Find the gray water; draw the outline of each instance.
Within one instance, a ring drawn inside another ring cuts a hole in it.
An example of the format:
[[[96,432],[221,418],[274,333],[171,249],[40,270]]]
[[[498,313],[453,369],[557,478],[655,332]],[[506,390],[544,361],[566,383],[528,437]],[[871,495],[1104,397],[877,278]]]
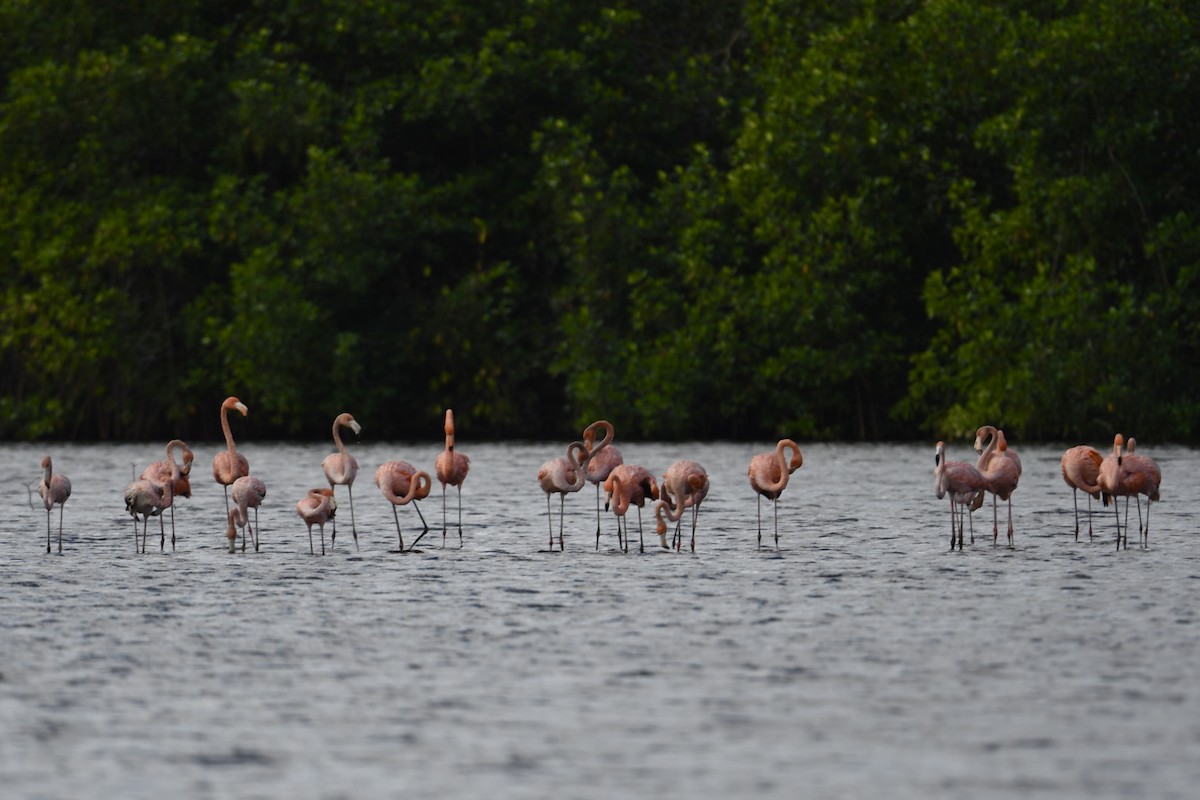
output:
[[[975,545],[950,553],[948,507],[932,493],[933,446],[810,444],[781,501],[779,550],[756,547],[755,499],[744,474],[751,455],[770,446],[620,444],[626,459],[660,474],[678,457],[705,464],[713,487],[701,510],[696,553],[659,551],[646,513],[647,549],[628,553],[617,551],[614,518],[606,515],[597,552],[592,486],[566,498],[566,553],[548,553],[546,499],[533,479],[541,462],[564,452],[563,443],[475,445],[460,435],[459,449],[473,459],[463,493],[464,546],[453,529],[443,550],[439,486],[421,508],[436,527],[411,555],[399,555],[391,508],[372,483],[375,466],[402,457],[431,472],[440,444],[351,444],[361,465],[353,505],[361,550],[354,549],[346,491],[339,486],[338,539],[332,555],[313,557],[294,506],[308,488],[322,485],[323,445],[242,443],[241,448],[270,492],[260,514],[262,552],[227,554],[222,490],[209,477],[214,445],[197,445],[192,497],[176,508],[177,551],[161,553],[152,534],[147,555],[137,555],[121,495],[132,470],[162,457],[161,446],[0,445],[0,481],[9,504],[0,539],[0,786],[5,797],[890,797],[1194,798],[1200,778],[1200,561],[1197,548],[1196,449],[1142,445],[1164,470],[1163,502],[1153,507],[1149,548],[1115,551],[1112,512],[1096,516],[1097,539],[1075,542],[1070,492],[1059,477],[1060,447],[1019,447],[1026,470],[1014,498],[1016,548],[992,547],[990,503],[975,518]],[[29,507],[26,488],[46,451],[75,486],[64,516],[64,553],[45,554],[45,511]],[[410,506],[399,511],[407,543],[420,527]],[[950,444],[951,459],[972,456],[966,442]]]

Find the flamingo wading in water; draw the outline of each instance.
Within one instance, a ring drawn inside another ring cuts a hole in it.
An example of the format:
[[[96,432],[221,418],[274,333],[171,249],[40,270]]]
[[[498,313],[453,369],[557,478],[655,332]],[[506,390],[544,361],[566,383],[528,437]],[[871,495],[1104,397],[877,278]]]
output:
[[[410,548],[415,546],[421,537],[430,530],[416,501],[428,496],[431,489],[431,477],[427,472],[416,470],[410,463],[403,461],[388,461],[378,467],[375,474],[375,482],[383,495],[389,502],[392,508],[399,541],[399,552],[406,552],[398,519],[397,506],[412,503],[421,520],[423,528],[422,534],[415,540]]]
[[[189,475],[194,457],[192,450],[182,440],[174,439],[166,444],[167,459],[151,463],[141,474],[139,478],[151,481],[159,488],[160,492],[165,498],[165,483],[172,480],[172,501],[169,507],[172,531],[172,542],[174,551],[176,538],[174,518],[174,498],[182,497],[191,498],[191,492]],[[182,451],[182,464],[174,471],[175,463],[174,450]]]
[[[1089,540],[1093,538],[1092,512],[1091,499],[1100,499],[1101,493],[1099,482],[1099,475],[1103,457],[1096,448],[1086,445],[1080,445],[1066,450],[1060,460],[1061,473],[1065,483],[1072,488],[1075,520],[1075,539],[1078,543],[1080,531],[1077,496],[1079,490],[1083,490],[1088,497]]]
[[[226,443],[226,451],[218,452],[213,458],[213,475],[215,480],[224,487],[226,512],[229,508],[229,488],[237,478],[250,474],[247,459],[237,451],[231,431],[228,416],[229,410],[237,410],[244,416],[248,416],[248,409],[236,396],[229,396],[223,402],[220,409],[221,426]]]
[[[242,552],[246,550],[246,543],[245,530],[249,529],[255,552],[259,551],[260,538],[257,511],[267,494],[267,490],[263,481],[253,476],[244,476],[237,479],[232,486],[231,493],[241,517],[239,524],[243,529]],[[251,506],[255,511],[255,520],[252,528],[248,522],[248,510]]]
[[[935,491],[939,500],[949,495],[951,518],[951,551],[955,548],[956,538],[960,552],[963,546],[963,516],[978,497],[982,496],[987,485],[984,477],[974,465],[960,461],[948,461],[945,457],[945,442],[938,441],[935,448]],[[955,520],[955,507],[957,503],[959,517],[956,537]]]
[[[461,453],[455,451],[455,429],[452,409],[446,409],[444,422],[445,448],[435,461],[435,472],[442,488],[443,510],[443,546],[444,548],[447,529],[446,488],[448,484],[456,487],[458,499],[458,535],[462,547],[461,498],[462,485],[469,470],[469,458]]]
[[[311,532],[312,524],[318,524],[321,533],[322,555],[325,555],[324,524],[335,516],[336,505],[331,488],[314,488],[309,490],[305,498],[301,499],[296,506],[297,513],[306,524],[310,541],[310,554],[315,554]]]
[[[146,553],[147,524],[150,516],[160,516],[160,551],[165,549],[165,530],[161,512],[172,504],[175,482],[180,474],[178,466],[172,459],[170,480],[164,481],[161,486],[148,479],[140,479],[129,484],[124,495],[126,509],[134,520],[135,550],[137,549],[137,538],[136,523],[139,513],[143,518],[143,526],[141,548],[142,553]]]
[[[1127,547],[1128,507],[1128,498],[1132,496],[1137,501],[1139,518],[1139,544],[1148,544],[1149,510],[1148,506],[1145,528],[1142,528],[1140,508],[1140,494],[1146,494],[1150,501],[1160,500],[1161,471],[1154,460],[1132,452],[1124,453],[1126,443],[1122,434],[1118,433],[1114,438],[1113,451],[1102,460],[1099,482],[1104,493],[1112,497],[1117,524],[1117,548]],[[1122,526],[1117,500],[1121,496],[1126,497],[1126,533],[1122,536]],[[1136,449],[1136,441],[1131,437],[1129,441],[1130,450]]]
[[[347,427],[357,435],[361,432],[361,427],[351,414],[343,412],[335,418],[332,428],[332,435],[337,451],[327,456],[322,463],[322,468],[331,490],[337,485],[346,485],[349,497],[351,514],[352,531],[357,551],[359,547],[355,523],[353,501],[352,486],[358,472],[358,464],[355,458],[348,453],[340,435],[340,427]],[[335,518],[331,539],[331,548],[336,544],[336,520]]]
[[[1006,500],[1008,507],[1008,526],[1007,535],[1009,547],[1014,547],[1014,530],[1012,521],[1011,494],[1017,487],[1022,470],[1020,459],[1015,452],[1008,448],[1004,431],[986,424],[978,429],[973,448],[980,454],[976,466],[987,482],[987,491],[993,494],[994,528],[994,547],[998,542],[998,500]],[[977,509],[982,502],[981,496],[972,506]]]
[[[563,543],[564,507],[566,493],[579,491],[585,483],[585,468],[591,455],[582,441],[575,441],[568,445],[566,457],[559,457],[548,461],[541,465],[537,474],[538,484],[546,494],[549,535],[549,550],[553,552],[553,537],[550,506],[550,495],[554,493],[560,494],[560,552],[564,547]]]
[[[659,501],[660,491],[651,472],[642,466],[623,463],[612,470],[604,485],[606,494],[609,499],[606,504],[618,518],[618,533],[620,538],[621,521],[625,520],[624,550],[628,552],[628,523],[626,514],[630,505],[638,507],[639,531],[639,552],[644,552],[644,541],[641,516],[641,509],[647,501]],[[660,540],[664,549],[668,549],[664,534],[660,531]]]
[[[601,530],[600,521],[600,489],[614,469],[624,461],[619,449],[611,444],[614,434],[614,427],[607,420],[599,420],[587,426],[583,433],[583,441],[589,453],[589,458],[586,469],[586,480],[596,486],[596,547],[598,551]],[[595,437],[598,430],[605,434],[598,445]]]
[[[659,535],[665,533],[665,521],[674,521],[676,525],[673,541],[677,552],[682,546],[682,537],[680,528],[684,509],[692,508],[692,520],[691,551],[695,552],[695,533],[698,510],[709,490],[709,480],[706,470],[696,462],[688,460],[678,460],[671,465],[662,477],[661,489],[662,497],[661,502],[665,501],[666,506],[662,513],[656,508],[656,521]]]
[[[64,506],[71,493],[71,482],[64,474],[54,474],[52,470],[52,461],[50,455],[45,455],[41,462],[43,473],[38,490],[47,513],[47,553],[51,553],[51,537],[50,518],[52,507],[58,503],[60,510],[60,518],[58,536],[58,552],[62,553],[62,521]]]
[[[757,494],[758,512],[758,545],[761,549],[762,532],[761,527],[761,499],[764,497],[773,502],[775,515],[774,528],[775,545],[778,551],[778,506],[779,498],[787,485],[791,474],[803,465],[803,456],[796,442],[791,439],[781,439],[777,443],[774,453],[758,454],[752,457],[748,471],[748,478],[751,486]],[[784,458],[787,450],[793,451],[791,459]]]

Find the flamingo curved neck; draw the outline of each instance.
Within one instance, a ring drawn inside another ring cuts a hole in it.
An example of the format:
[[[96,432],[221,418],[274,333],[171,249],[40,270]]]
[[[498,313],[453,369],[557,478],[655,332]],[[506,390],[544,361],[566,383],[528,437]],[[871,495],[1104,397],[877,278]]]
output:
[[[781,440],[777,443],[775,454],[780,476],[777,482],[762,481],[762,488],[770,492],[782,492],[788,483],[791,474],[787,460],[784,454],[786,450],[793,449],[799,454],[799,448],[789,440]]]
[[[237,452],[228,418],[228,407],[222,404],[221,411],[221,424],[228,451],[231,459],[231,463],[236,464]]]

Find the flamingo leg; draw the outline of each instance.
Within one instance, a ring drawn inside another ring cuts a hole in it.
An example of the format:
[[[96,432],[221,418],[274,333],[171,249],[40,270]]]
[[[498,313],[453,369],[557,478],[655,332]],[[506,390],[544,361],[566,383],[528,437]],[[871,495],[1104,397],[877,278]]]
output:
[[[692,510],[692,525],[691,548],[691,552],[695,553],[695,536],[698,513],[698,505],[693,505]]]
[[[1014,529],[1012,521],[1011,498],[1011,494],[1007,500],[1008,512],[1008,528],[1007,535],[1009,547],[1014,549]]]
[[[560,552],[564,551],[563,537],[564,521],[565,493],[561,493],[560,496],[560,534],[559,536]]]
[[[547,514],[549,537],[549,547],[550,551],[553,551],[553,541],[552,520],[550,502],[550,493],[546,492],[547,506]]]
[[[993,547],[997,546],[998,542],[998,502],[997,495],[993,493],[994,530],[994,536]]]
[[[58,536],[58,552],[62,553],[62,522],[64,509],[62,504],[60,504],[60,516]],[[1147,518],[1147,540],[1148,538],[1148,527],[1149,507],[1148,505]]]
[[[600,484],[598,481],[595,485],[596,491],[596,501],[595,505],[596,509],[596,549],[598,552],[598,548],[601,534],[600,511]]]
[[[758,548],[761,549],[762,530],[761,523],[761,502],[762,496],[757,494],[757,500],[756,513],[758,524]],[[952,520],[952,528],[953,526],[953,518]]]
[[[307,527],[308,527],[308,533],[310,540],[310,554],[315,556],[315,552],[313,540],[311,533],[311,523],[309,523]]]
[[[1075,541],[1079,542],[1079,532],[1080,528],[1079,523],[1078,505],[1077,498],[1078,489],[1073,489],[1073,499],[1075,519]]]
[[[1093,539],[1092,511],[1092,497],[1089,493],[1088,498],[1088,510],[1089,532],[1089,542]]]
[[[1144,545],[1148,550],[1149,526],[1150,508],[1153,502],[1148,498],[1146,517],[1146,521],[1144,533]]]
[[[165,552],[165,521],[160,509],[159,515],[160,521],[160,552]]]
[[[319,525],[321,537],[322,547],[322,556],[326,555],[325,542],[323,523]],[[331,536],[331,549],[333,541]]]
[[[255,510],[255,526],[253,534],[254,538],[254,544],[255,552],[259,552],[260,548],[260,535],[259,524],[257,516],[258,512],[258,508],[256,505]]]
[[[47,548],[46,552],[51,554],[51,525],[50,520],[51,510],[49,507],[46,509],[47,513]]]
[[[419,506],[418,501],[414,500],[413,503],[413,507],[415,508],[422,523],[423,528],[423,532],[429,531],[430,529],[424,518]]]
[[[460,549],[463,545],[462,523],[461,520],[462,516],[461,497],[461,482],[457,487],[458,523],[458,531],[460,542]]]
[[[354,507],[352,489],[352,484],[347,484],[347,488],[349,496],[351,510],[352,532],[356,548],[356,552],[360,551],[355,524]]]
[[[955,550],[956,543],[955,514],[954,501],[952,496],[950,500],[951,542],[951,551]]]
[[[443,527],[442,531],[443,537],[443,547],[444,549],[447,530],[446,490],[446,486],[443,482],[442,487],[443,513]]]
[[[777,551],[779,550],[778,523],[778,510],[780,499],[777,497],[774,502],[774,538]]]

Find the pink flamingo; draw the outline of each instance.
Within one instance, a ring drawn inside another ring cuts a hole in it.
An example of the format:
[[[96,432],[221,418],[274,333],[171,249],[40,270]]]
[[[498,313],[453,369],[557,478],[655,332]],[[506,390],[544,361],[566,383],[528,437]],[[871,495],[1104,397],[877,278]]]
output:
[[[582,441],[575,441],[568,445],[566,457],[561,457],[547,461],[538,469],[537,480],[542,490],[546,493],[549,536],[549,549],[553,553],[553,537],[550,513],[550,494],[555,493],[560,494],[560,552],[563,548],[563,509],[566,493],[579,491],[585,483],[585,469],[591,455]]]
[[[172,505],[174,487],[179,471],[178,465],[171,461],[172,470],[171,479],[164,482],[161,486],[148,479],[140,479],[129,484],[124,495],[126,509],[134,519],[135,551],[137,546],[136,521],[139,514],[143,515],[143,527],[141,552],[145,554],[148,517],[153,516],[160,516],[160,551],[165,549],[165,527],[162,519],[161,512]]]
[[[962,517],[965,509],[971,505],[977,497],[982,495],[987,485],[984,477],[974,465],[960,461],[949,461],[945,459],[945,442],[938,441],[935,450],[935,490],[939,500],[949,494],[950,499],[951,525],[951,551],[955,546],[956,537],[955,522],[955,504],[959,504],[959,519],[957,533],[958,548],[962,550],[963,544]]]
[[[228,410],[237,410],[244,416],[248,416],[248,408],[236,397],[230,396],[223,401],[220,410],[221,425],[227,447],[226,451],[217,453],[213,460],[213,475],[215,480],[224,487],[226,509],[229,510],[229,488],[236,479],[249,474],[249,465],[245,457],[238,453],[232,435],[228,418]]]
[[[778,551],[778,500],[788,483],[790,475],[803,465],[802,453],[793,439],[781,439],[777,443],[774,453],[757,454],[751,459],[748,471],[750,485],[758,495],[758,542],[761,549],[761,498],[765,497],[774,502],[775,514],[775,529],[774,534],[776,547]],[[784,454],[788,449],[793,453],[789,463]]]
[[[398,519],[397,506],[412,502],[422,522],[423,532],[413,543],[412,548],[430,530],[416,501],[427,497],[431,489],[431,477],[426,471],[417,471],[410,463],[403,461],[388,461],[378,467],[375,474],[375,483],[380,489],[384,497],[391,503],[399,540],[399,552],[404,553],[405,549]]]
[[[698,510],[709,490],[709,479],[705,469],[696,462],[688,460],[678,460],[669,467],[662,479],[662,490],[663,500],[667,503],[665,511],[666,520],[676,522],[676,528],[673,538],[677,552],[681,547],[682,541],[680,526],[684,510],[690,507],[692,511],[692,526],[691,551],[695,552],[695,532]],[[661,528],[666,524],[656,508],[657,525]],[[657,531],[660,535],[666,532],[664,528]]]
[[[245,548],[245,535],[244,530],[248,524],[248,519],[244,510],[240,505],[236,505],[228,511],[228,526],[226,534],[229,544],[229,553],[235,553],[235,544],[237,536],[237,527],[243,528],[243,553]]]
[[[310,554],[315,554],[311,532],[312,524],[318,524],[321,531],[322,555],[325,555],[324,524],[335,517],[336,504],[332,488],[314,488],[309,490],[305,498],[301,499],[296,506],[297,513],[307,525],[310,542]]]
[[[58,552],[62,553],[62,517],[65,504],[71,493],[71,484],[66,475],[53,473],[51,456],[47,455],[42,460],[41,464],[43,473],[38,490],[47,513],[47,553],[51,552],[50,516],[53,505],[58,504],[60,508],[60,518],[58,538]]]
[[[1137,503],[1139,520],[1139,531],[1144,537],[1144,541],[1140,539],[1141,544],[1148,548],[1149,520],[1150,506],[1152,502],[1160,500],[1161,471],[1157,463],[1152,458],[1135,453],[1136,441],[1134,437],[1127,439],[1123,468],[1131,476],[1130,480],[1136,487],[1135,499]],[[1145,528],[1141,525],[1140,494],[1145,494],[1148,498]]]
[[[979,427],[973,448],[980,454],[976,466],[987,482],[987,491],[993,494],[994,528],[994,547],[998,542],[998,500],[1006,500],[1008,507],[1008,526],[1007,535],[1009,546],[1013,547],[1014,532],[1011,509],[1011,494],[1017,487],[1022,470],[1021,462],[1015,451],[1009,450],[1004,432],[990,425]],[[978,498],[972,506],[978,508],[983,498]]]
[[[1116,498],[1126,496],[1126,532],[1128,525],[1128,499],[1131,495],[1137,500],[1139,517],[1139,545],[1144,542],[1148,547],[1149,505],[1144,530],[1141,523],[1140,494],[1146,494],[1150,502],[1160,500],[1159,486],[1161,482],[1161,471],[1153,459],[1131,452],[1127,454],[1122,452],[1126,444],[1123,436],[1118,433],[1114,438],[1113,452],[1103,459],[1100,472],[1100,485],[1105,493],[1112,496],[1115,511],[1117,506]],[[1127,533],[1122,537],[1120,516],[1117,510],[1117,547],[1127,546]],[[1136,442],[1131,436],[1129,443],[1131,451],[1136,449]]]
[[[1079,524],[1077,494],[1081,488],[1088,497],[1089,540],[1093,538],[1092,512],[1091,502],[1092,498],[1100,499],[1099,473],[1103,457],[1096,448],[1086,445],[1079,445],[1065,451],[1060,462],[1062,476],[1066,484],[1072,488],[1075,518],[1075,540],[1079,541]]]
[[[628,531],[626,513],[631,505],[638,507],[639,531],[639,552],[644,552],[644,541],[641,516],[641,509],[648,500],[659,500],[659,489],[652,474],[642,466],[622,464],[614,468],[605,482],[604,487],[607,498],[606,507],[610,507],[618,520],[618,534],[620,539],[621,521],[625,520],[624,550],[628,552]],[[664,549],[669,549],[664,536],[660,531],[660,540]]]
[[[159,487],[160,493],[165,496],[165,482],[173,480],[172,497],[180,497],[191,498],[191,492],[189,475],[194,457],[192,450],[182,440],[174,439],[166,444],[167,459],[151,463],[140,475],[141,479],[149,480]],[[181,450],[183,464],[176,469],[177,476],[172,480],[175,450]],[[173,550],[175,543],[174,504],[172,500],[170,508]]]
[[[331,490],[337,485],[346,485],[349,497],[351,513],[352,530],[357,552],[359,548],[355,523],[352,488],[359,466],[355,458],[348,453],[340,435],[340,427],[347,427],[357,435],[361,432],[361,427],[351,414],[343,412],[335,418],[332,428],[332,435],[337,451],[327,456],[322,463],[322,468]],[[331,549],[336,543],[336,520],[334,520],[333,531],[331,537]]]
[[[596,549],[598,550],[601,530],[600,521],[600,489],[615,467],[623,463],[623,457],[619,450],[611,444],[614,434],[613,426],[607,420],[599,420],[588,426],[583,433],[583,440],[590,455],[586,469],[586,480],[594,484],[596,489]],[[604,436],[597,446],[595,439],[597,430],[603,431]]]
[[[445,544],[447,527],[446,496],[446,484],[456,486],[458,498],[458,530],[460,541],[462,547],[461,498],[461,488],[469,469],[469,457],[455,451],[455,429],[452,409],[446,409],[444,422],[445,448],[435,461],[435,473],[442,486],[443,512],[443,548]]]
[[[233,483],[231,491],[234,502],[239,510],[242,520],[239,524],[243,527],[242,552],[246,549],[245,529],[249,529],[254,546],[255,552],[259,551],[260,538],[258,528],[257,510],[267,495],[267,490],[264,482],[255,476],[242,476]],[[248,508],[255,508],[255,521],[252,527],[248,524]]]

